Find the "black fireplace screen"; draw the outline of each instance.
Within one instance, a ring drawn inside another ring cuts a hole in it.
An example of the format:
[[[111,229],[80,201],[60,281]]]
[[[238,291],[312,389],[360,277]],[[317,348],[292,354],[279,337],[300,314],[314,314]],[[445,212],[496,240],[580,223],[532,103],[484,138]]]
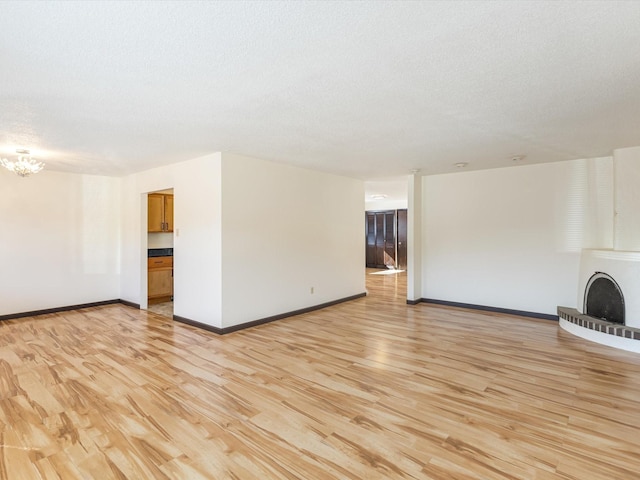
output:
[[[598,272],[588,281],[585,302],[585,313],[590,316],[602,319],[614,323],[625,324],[625,311],[623,295],[618,285],[609,275]]]

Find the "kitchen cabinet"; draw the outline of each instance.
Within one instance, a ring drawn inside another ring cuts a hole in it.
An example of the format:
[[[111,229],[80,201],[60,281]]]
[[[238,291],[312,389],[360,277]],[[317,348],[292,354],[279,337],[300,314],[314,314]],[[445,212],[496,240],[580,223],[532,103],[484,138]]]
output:
[[[170,301],[173,295],[173,257],[168,256],[162,257],[152,257],[148,258],[148,304]]]
[[[174,196],[171,194],[152,193],[148,195],[148,232],[173,232],[173,212]]]

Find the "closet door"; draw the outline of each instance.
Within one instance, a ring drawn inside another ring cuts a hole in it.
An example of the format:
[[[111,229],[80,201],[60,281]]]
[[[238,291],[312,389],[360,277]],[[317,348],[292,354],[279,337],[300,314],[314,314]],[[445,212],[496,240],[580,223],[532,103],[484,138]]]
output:
[[[395,268],[396,258],[396,212],[392,210],[390,211],[378,211],[366,212],[366,266],[370,268]]]
[[[366,212],[366,267],[374,267],[376,263],[376,234],[375,236],[376,228],[376,217],[374,213],[370,212]]]
[[[376,212],[376,233],[375,237],[376,243],[376,249],[375,266],[378,268],[384,268],[385,262],[385,255],[384,257],[385,249],[385,212]]]
[[[397,210],[397,269],[407,269],[407,212],[406,208],[401,210]]]
[[[396,264],[396,211],[391,211],[389,212],[385,212],[384,217],[384,266],[388,268],[395,268]]]

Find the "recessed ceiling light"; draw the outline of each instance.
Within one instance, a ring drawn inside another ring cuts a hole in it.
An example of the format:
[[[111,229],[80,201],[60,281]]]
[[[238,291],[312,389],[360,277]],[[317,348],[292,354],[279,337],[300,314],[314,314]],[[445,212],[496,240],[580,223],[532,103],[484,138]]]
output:
[[[387,198],[387,195],[385,194],[375,194],[371,195],[371,198],[377,200],[381,200]]]
[[[455,167],[461,169],[461,168],[465,168],[468,164],[467,162],[459,162],[454,164]]]

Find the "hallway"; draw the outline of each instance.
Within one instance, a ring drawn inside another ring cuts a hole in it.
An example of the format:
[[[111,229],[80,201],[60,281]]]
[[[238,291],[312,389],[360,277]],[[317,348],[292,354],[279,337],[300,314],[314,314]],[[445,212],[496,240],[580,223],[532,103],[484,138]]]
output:
[[[407,292],[407,271],[398,271],[398,273],[391,273],[395,271],[367,268],[366,271],[366,287],[368,297],[372,297],[377,300],[382,300],[389,302],[406,304]]]

